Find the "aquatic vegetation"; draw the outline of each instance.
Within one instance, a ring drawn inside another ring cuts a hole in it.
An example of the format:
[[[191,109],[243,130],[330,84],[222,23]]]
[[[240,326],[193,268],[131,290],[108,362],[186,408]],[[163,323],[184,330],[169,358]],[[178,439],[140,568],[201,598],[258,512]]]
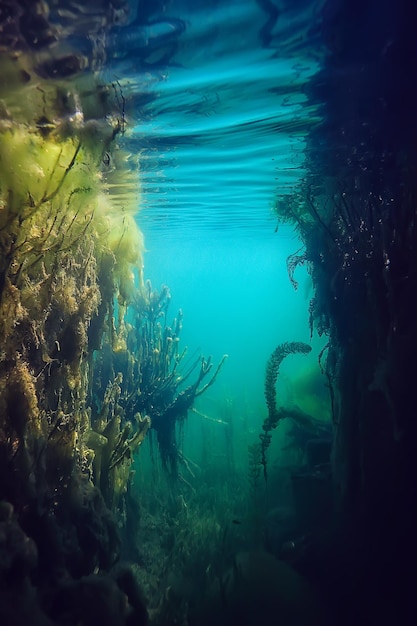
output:
[[[266,453],[271,441],[272,435],[272,431],[277,427],[279,420],[286,416],[285,409],[277,407],[276,398],[276,384],[281,362],[290,354],[300,353],[301,354],[307,354],[311,351],[311,347],[307,344],[300,342],[288,342],[278,346],[271,355],[266,365],[265,384],[265,398],[268,410],[268,415],[262,426],[263,432],[260,436],[261,444],[261,462],[263,469],[265,480],[267,477],[267,466]]]
[[[3,380],[19,375],[23,386],[19,393],[37,409],[49,447],[65,427],[73,430],[68,442],[70,455],[80,422],[80,415],[85,402],[89,327],[101,304],[111,311],[113,296],[119,292],[126,299],[126,272],[139,263],[141,240],[138,236],[135,253],[124,258],[109,235],[114,218],[100,185],[101,176],[97,166],[100,161],[96,152],[91,153],[79,139],[44,138],[35,128],[9,125],[0,135],[1,260],[1,302],[0,327],[2,338],[2,358]],[[101,263],[106,261],[113,256],[114,275],[110,301],[105,302],[98,276]]]
[[[416,316],[415,279],[417,272],[415,249],[417,239],[415,182],[408,171],[386,165],[386,154],[373,157],[373,163],[380,162],[382,178],[368,187],[367,167],[349,168],[349,176],[338,184],[347,191],[339,191],[327,198],[322,194],[292,203],[284,217],[295,224],[305,246],[303,256],[308,265],[314,288],[314,296],[310,304],[310,324],[321,334],[326,334],[328,343],[322,355],[323,369],[330,388],[334,431],[331,459],[334,505],[342,521],[342,544],[347,538],[354,544],[366,546],[366,557],[355,547],[352,551],[356,560],[364,568],[366,579],[374,579],[375,597],[385,596],[397,620],[397,607],[403,603],[403,593],[396,590],[408,586],[409,573],[394,565],[393,576],[380,573],[386,562],[385,537],[394,536],[399,538],[387,559],[397,565],[399,552],[414,542],[415,517],[408,512],[414,509],[415,423],[411,418],[410,407],[414,406],[414,361],[417,347],[415,325]],[[326,503],[316,484],[317,493],[301,480],[298,486],[303,504],[307,508],[308,494],[315,494],[310,506],[310,515]],[[372,600],[372,614],[380,605]],[[357,146],[350,145],[348,150],[355,151]],[[368,563],[369,554],[376,555]]]
[[[393,440],[399,442],[404,432],[405,400],[412,386],[406,364],[411,358],[411,343],[406,349],[407,337],[414,338],[409,298],[410,277],[416,272],[410,251],[414,249],[416,236],[415,219],[415,194],[413,190],[400,189],[395,192],[382,190],[379,194],[353,192],[336,195],[332,202],[308,197],[306,201],[290,202],[285,209],[280,205],[280,217],[295,224],[305,244],[302,260],[308,263],[314,286],[315,293],[310,305],[310,324],[329,336],[323,368],[329,383],[332,400],[333,420],[337,427],[343,421],[343,429],[357,428],[349,416],[361,413],[364,406],[383,404],[384,421],[391,425]]]
[[[109,591],[108,611],[118,612],[123,595],[119,583],[106,577],[120,556],[120,540],[115,517],[109,509],[122,502],[130,476],[133,455],[149,428],[149,419],[135,415],[121,424],[116,404],[109,399],[108,422],[102,433],[93,431],[92,412],[89,400],[94,353],[100,349],[105,336],[110,334],[113,344],[120,330],[114,320],[115,301],[122,308],[128,305],[141,274],[143,241],[132,214],[137,208],[137,193],[132,193],[132,174],[123,151],[115,147],[114,139],[121,131],[120,116],[110,114],[103,121],[90,117],[92,100],[100,101],[95,114],[103,107],[102,91],[90,81],[88,93],[78,91],[79,84],[67,88],[38,81],[36,90],[30,85],[20,108],[16,92],[3,93],[0,138],[0,500],[10,513],[4,523],[16,542],[34,546],[34,555],[17,595],[39,618],[39,623],[49,623],[46,614],[59,621],[63,609],[60,605],[44,607],[27,581],[36,567],[37,586],[42,587],[54,579],[52,598],[80,597],[82,588],[94,595]],[[0,571],[2,586],[10,592],[7,568]],[[126,608],[115,623],[123,623],[132,607]],[[3,550],[12,557],[12,543],[7,540]],[[79,614],[88,614],[87,603],[80,602]],[[33,96],[31,112],[25,106],[27,95]]]
[[[99,414],[93,414],[87,425],[87,429],[83,435],[84,450],[86,469],[90,472],[94,482],[99,488],[108,507],[117,511],[121,518],[126,514],[126,505],[124,499],[126,495],[132,475],[132,467],[134,455],[140,445],[143,441],[151,424],[150,418],[137,413],[133,416],[132,421],[128,420],[122,407],[118,402],[121,392],[122,376],[119,372],[114,381],[107,386]]]
[[[142,566],[136,569],[141,586],[146,591],[153,620],[157,624],[184,623],[191,621],[191,616],[200,605],[210,585],[226,568],[233,554],[247,543],[249,530],[245,518],[247,506],[246,491],[242,487],[242,477],[237,475],[235,481],[224,481],[219,486],[217,476],[213,477],[211,471],[196,467],[196,475],[192,482],[197,487],[192,490],[181,481],[175,493],[169,487],[170,477],[163,471],[157,476],[153,462],[150,474],[136,475],[138,485],[142,481],[141,497],[142,511],[138,536],[138,559]],[[151,483],[152,489],[145,488]],[[225,459],[223,470],[227,467]]]
[[[263,421],[260,443],[254,443],[248,448],[249,458],[249,499],[252,504],[250,515],[252,537],[257,540],[255,545],[262,545],[263,541],[279,555],[282,546],[271,540],[271,530],[267,527],[268,513],[268,506],[280,507],[285,506],[292,510],[291,523],[293,532],[308,533],[331,517],[333,503],[330,476],[330,454],[333,436],[331,422],[305,412],[297,403],[278,406],[276,385],[282,361],[291,354],[308,354],[311,350],[310,345],[300,342],[286,342],[275,349],[268,360],[266,367],[265,382],[265,397],[269,416]],[[285,425],[283,430],[285,445],[281,444],[275,456],[272,473],[268,461],[268,453],[272,439],[273,430],[285,419]],[[259,480],[262,472],[265,480],[265,494]],[[317,373],[322,375],[318,366]]]
[[[8,623],[13,603],[13,623],[27,623],[29,610],[33,623],[146,623],[146,610],[131,569],[117,567],[122,545],[120,533],[137,513],[132,495],[133,459],[151,426],[157,434],[162,457],[174,476],[180,476],[177,464],[188,465],[176,444],[176,430],[199,395],[214,383],[223,362],[215,369],[210,358],[188,363],[178,349],[181,314],[171,328],[160,318],[170,297],[166,290],[159,294],[143,283],[142,266],[143,239],[134,217],[140,202],[136,155],[127,155],[120,140],[126,132],[128,110],[121,80],[103,86],[86,68],[101,68],[101,39],[88,50],[78,48],[81,41],[61,26],[66,17],[58,8],[37,2],[35,15],[29,7],[7,7],[7,28],[4,14],[0,18],[0,98],[0,544],[1,619]],[[104,39],[116,19],[120,29],[125,22],[127,5],[118,1],[117,6],[97,7],[98,15],[82,12],[87,48],[98,30]]]
[[[213,385],[227,356],[224,356],[213,372],[212,359],[199,356],[190,362],[187,358],[187,349],[180,351],[179,346],[182,323],[182,312],[179,313],[170,326],[167,321],[167,312],[170,300],[169,288],[164,287],[159,291],[153,289],[149,280],[145,285],[138,288],[126,315],[119,311],[119,331],[117,335],[116,348],[109,346],[97,355],[95,366],[98,381],[93,393],[100,394],[98,386],[106,376],[110,379],[115,376],[114,372],[126,371],[117,400],[120,405],[120,412],[124,420],[136,415],[146,416],[150,421],[151,429],[156,433],[159,449],[163,463],[172,476],[186,480],[179,472],[179,464],[189,471],[189,467],[185,458],[178,448],[176,440],[176,430],[185,420],[196,399],[204,393]],[[103,419],[93,416],[93,424]],[[93,427],[101,433],[98,426]]]

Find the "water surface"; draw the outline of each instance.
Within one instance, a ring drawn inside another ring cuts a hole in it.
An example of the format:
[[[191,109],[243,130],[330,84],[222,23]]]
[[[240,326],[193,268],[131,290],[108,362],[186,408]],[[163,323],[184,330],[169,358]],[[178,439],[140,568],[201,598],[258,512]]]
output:
[[[165,66],[142,69],[142,92],[147,90],[149,102],[138,111],[138,119],[129,133],[129,149],[137,151],[142,196],[138,221],[145,235],[145,274],[155,285],[168,284],[173,294],[172,315],[179,306],[184,310],[183,343],[216,358],[227,352],[230,358],[217,387],[235,398],[244,394],[261,414],[263,410],[263,382],[265,362],[277,343],[287,340],[309,341],[308,310],[310,284],[306,273],[300,270],[300,290],[295,292],[288,279],[285,259],[301,247],[293,228],[278,225],[273,209],[276,202],[286,202],[299,193],[306,174],[306,148],[309,131],[319,123],[318,106],[310,103],[306,92],[309,82],[319,68],[322,53],[319,33],[321,2],[296,3],[298,7],[272,4],[245,0],[238,3],[202,3],[198,6],[186,7],[180,2],[170,3],[166,15],[183,21],[186,29],[177,38],[175,52]],[[134,63],[132,58],[124,61],[126,72]],[[132,89],[140,84],[138,76],[132,81]]]

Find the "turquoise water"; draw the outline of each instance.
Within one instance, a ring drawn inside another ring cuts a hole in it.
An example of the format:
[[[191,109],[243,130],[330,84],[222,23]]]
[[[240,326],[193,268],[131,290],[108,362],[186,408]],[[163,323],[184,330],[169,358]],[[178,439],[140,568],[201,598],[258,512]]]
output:
[[[148,252],[145,257],[145,272],[156,286],[162,283],[169,285],[172,293],[171,316],[181,307],[184,314],[182,342],[192,350],[199,349],[204,355],[212,355],[217,362],[225,352],[230,356],[212,393],[218,393],[222,390],[240,402],[244,399],[264,414],[263,386],[266,361],[276,344],[290,340],[309,341],[308,306],[310,291],[310,281],[305,271],[299,270],[301,287],[295,292],[289,281],[286,266],[286,258],[299,244],[291,233],[286,237],[265,229],[264,234],[260,233],[252,239],[237,231],[216,238],[214,231],[177,241],[165,240],[162,233],[149,233],[146,238]]]
[[[310,341],[308,306],[312,296],[310,280],[304,268],[298,270],[299,289],[295,292],[288,278],[285,259],[302,246],[293,228],[278,224],[273,209],[275,201],[285,202],[299,190],[306,173],[306,141],[309,131],[320,121],[315,105],[309,104],[305,91],[309,81],[319,67],[320,45],[313,31],[319,16],[320,2],[293,12],[283,6],[272,27],[270,44],[262,45],[261,33],[267,21],[266,13],[257,2],[231,3],[186,10],[178,6],[179,17],[186,22],[186,30],[179,38],[177,51],[168,66],[148,77],[149,89],[156,97],[141,113],[142,117],[134,127],[131,140],[141,149],[138,156],[142,196],[138,222],[145,235],[145,275],[157,287],[167,283],[172,293],[171,316],[181,307],[185,316],[181,340],[192,352],[195,348],[218,361],[225,352],[230,356],[211,394],[233,398],[238,411],[245,404],[258,422],[266,413],[263,391],[265,364],[275,346],[284,341]],[[317,351],[323,343],[314,340],[315,350],[308,360],[317,364]],[[173,2],[170,15],[176,15]]]
[[[145,230],[163,229],[164,238],[179,229],[182,235],[198,237],[202,230],[237,232],[242,231],[246,234],[264,233],[275,226],[271,210],[277,195],[282,199],[293,194],[305,174],[305,144],[307,133],[320,120],[314,106],[308,104],[304,89],[319,67],[319,47],[313,39],[307,39],[304,30],[315,18],[315,11],[300,11],[295,15],[284,11],[277,21],[274,41],[264,48],[260,37],[267,18],[257,3],[245,1],[213,9],[208,2],[205,10],[179,13],[186,24],[186,31],[178,40],[179,49],[168,66],[148,80],[156,99],[142,112],[142,118],[133,130],[133,140],[140,149],[139,164],[144,195],[139,222]]]

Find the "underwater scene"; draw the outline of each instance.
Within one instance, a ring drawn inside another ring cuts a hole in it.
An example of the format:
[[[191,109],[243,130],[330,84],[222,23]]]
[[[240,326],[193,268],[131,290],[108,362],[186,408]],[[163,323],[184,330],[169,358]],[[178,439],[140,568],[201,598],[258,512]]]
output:
[[[417,622],[417,401],[415,389],[417,342],[417,43],[414,6],[403,0],[0,0],[0,626],[415,626]]]

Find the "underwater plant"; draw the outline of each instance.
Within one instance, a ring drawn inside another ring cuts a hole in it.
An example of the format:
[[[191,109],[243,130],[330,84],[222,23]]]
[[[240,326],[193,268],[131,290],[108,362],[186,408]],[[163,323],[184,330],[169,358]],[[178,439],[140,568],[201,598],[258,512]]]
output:
[[[94,484],[98,486],[108,507],[117,512],[118,517],[126,523],[126,504],[125,500],[132,476],[132,466],[135,453],[143,441],[151,425],[151,419],[147,416],[142,417],[138,412],[129,419],[119,401],[123,377],[120,372],[114,380],[108,384],[99,412],[92,414],[82,435],[83,442],[87,451],[85,469],[92,477]]]
[[[98,354],[95,363],[96,385],[93,389],[94,395],[100,395],[99,385],[104,378],[113,379],[124,372],[122,388],[117,400],[124,420],[129,420],[131,416],[140,415],[149,418],[150,427],[156,434],[160,454],[164,466],[172,476],[185,480],[178,470],[181,463],[188,471],[188,465],[176,442],[176,430],[185,420],[197,397],[201,396],[215,381],[226,358],[225,355],[214,370],[211,358],[206,359],[200,356],[191,361],[186,359],[187,350],[179,350],[180,333],[182,325],[182,314],[180,310],[170,326],[167,321],[167,312],[170,300],[170,294],[166,285],[159,291],[152,288],[150,280],[138,289],[126,316],[120,323],[121,332],[118,337],[117,350],[111,350],[110,345]],[[94,424],[102,418],[92,418]]]
[[[286,410],[281,407],[277,408],[276,397],[276,384],[280,365],[284,358],[291,354],[307,354],[311,351],[311,347],[307,344],[300,342],[287,342],[280,345],[274,350],[269,359],[266,366],[264,391],[268,412],[268,416],[264,421],[262,426],[263,432],[259,435],[261,442],[261,462],[265,479],[267,479],[267,466],[266,453],[271,441],[272,436],[272,432],[277,426],[279,421],[284,418],[287,414]]]
[[[126,300],[126,271],[140,263],[141,239],[137,228],[131,229],[138,234],[134,250],[128,255],[122,255],[114,236],[116,222],[100,172],[101,155],[108,142],[94,144],[94,150],[83,139],[82,130],[67,139],[52,133],[45,137],[37,129],[7,120],[0,134],[0,201],[2,206],[0,228],[1,235],[0,326],[2,341],[1,374],[3,414],[6,421],[19,396],[23,404],[18,418],[11,420],[20,427],[11,438],[15,446],[30,446],[31,437],[43,436],[45,448],[52,457],[67,457],[68,466],[72,466],[74,449],[85,408],[88,385],[90,325],[101,307],[111,314],[113,298],[119,293]],[[112,269],[110,288],[106,288],[100,281],[102,263],[109,267],[109,258]],[[123,217],[122,234],[126,221]]]
[[[87,12],[74,3],[65,10],[57,3],[7,3],[0,15],[0,323],[0,623],[77,624],[82,623],[145,624],[148,616],[131,568],[119,566],[125,530],[134,516],[139,517],[137,504],[131,492],[134,456],[150,429],[156,433],[161,457],[171,476],[180,477],[179,464],[188,465],[176,443],[176,427],[183,422],[195,399],[213,384],[225,359],[215,369],[211,359],[200,357],[189,364],[178,348],[181,313],[170,327],[164,317],[169,299],[167,288],[158,293],[142,280],[143,237],[134,217],[140,204],[137,155],[126,153],[129,107],[124,92],[127,80],[117,79],[103,85],[98,74],[108,53],[103,42],[115,42],[127,20],[128,4],[122,1],[91,6]]]
[[[0,620],[9,623],[9,599],[23,607],[12,623],[28,623],[23,611],[32,606],[37,623],[74,623],[79,623],[81,613],[88,614],[86,598],[63,618],[68,598],[85,594],[97,599],[105,588],[109,593],[107,608],[117,612],[128,595],[121,591],[122,583],[106,576],[120,557],[120,539],[115,517],[108,506],[110,489],[117,495],[124,490],[131,455],[147,432],[148,420],[136,417],[134,433],[125,425],[118,432],[117,414],[103,450],[109,457],[101,462],[101,474],[111,474],[107,493],[94,479],[92,467],[98,460],[99,444],[92,434],[90,391],[94,356],[108,331],[114,336],[119,332],[114,320],[114,303],[127,304],[142,266],[143,239],[132,213],[137,210],[137,193],[132,192],[133,175],[124,151],[116,146],[115,139],[124,131],[124,112],[111,100],[112,88],[98,84],[96,79],[81,77],[76,81],[17,81],[29,59],[22,51],[17,57],[2,46],[0,53],[2,76],[13,76],[17,80],[2,81],[0,135],[0,452],[1,550],[5,557],[0,566],[1,597]],[[114,623],[124,623],[134,608],[126,605]],[[9,572],[17,570],[24,563],[15,585]],[[48,588],[48,602],[39,590]],[[19,557],[20,545],[28,547]]]

